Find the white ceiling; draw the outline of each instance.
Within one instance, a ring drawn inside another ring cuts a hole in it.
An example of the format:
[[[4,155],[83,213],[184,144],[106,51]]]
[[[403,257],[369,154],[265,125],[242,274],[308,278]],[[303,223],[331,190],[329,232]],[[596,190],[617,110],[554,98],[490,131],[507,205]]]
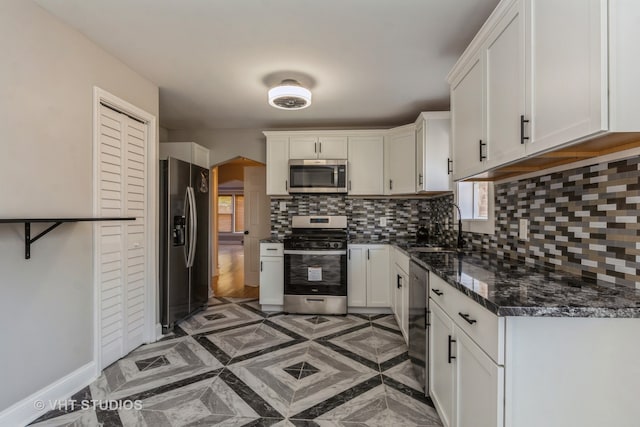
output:
[[[170,129],[335,127],[390,126],[412,122],[420,111],[447,109],[449,105],[448,87],[445,78],[459,56],[496,5],[499,0],[91,0],[35,0],[38,4],[80,31],[160,87],[160,124]],[[313,104],[305,110],[281,111],[267,105],[267,89],[283,79],[294,77],[313,91]]]

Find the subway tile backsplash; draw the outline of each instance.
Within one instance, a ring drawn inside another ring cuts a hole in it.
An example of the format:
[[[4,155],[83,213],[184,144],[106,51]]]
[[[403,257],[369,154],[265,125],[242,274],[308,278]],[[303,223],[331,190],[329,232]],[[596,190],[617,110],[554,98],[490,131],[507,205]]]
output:
[[[301,215],[348,215],[349,235],[350,240],[363,239],[378,241],[387,241],[397,239],[414,239],[420,220],[426,221],[430,216],[430,209],[431,203],[429,199],[372,199],[354,198],[338,195],[297,195],[289,199],[272,199],[271,204],[271,232],[273,237],[282,238],[291,233],[290,225],[292,216]],[[379,226],[379,220],[382,216],[387,219],[387,226]],[[280,212],[280,204],[283,200],[286,204],[286,210]]]
[[[622,160],[592,165],[496,185],[495,196],[496,231],[493,235],[464,232],[465,246],[530,264],[541,265],[575,274],[588,279],[597,279],[633,288],[640,288],[640,156]],[[413,239],[420,221],[425,221],[442,239],[437,243],[455,245],[455,232],[445,226],[453,223],[452,195],[423,199],[364,199],[330,195],[302,195],[288,199],[271,200],[272,236],[281,238],[290,233],[290,216],[315,214],[348,216],[350,238],[385,241]],[[518,239],[518,223],[521,218],[529,219],[529,241]],[[382,215],[388,219],[387,227],[380,227],[378,220]],[[280,213],[279,204],[283,200],[287,203],[287,209]]]
[[[597,279],[640,289],[639,265],[640,261],[640,196],[640,156],[628,159],[582,167],[499,185],[495,187],[496,207],[496,238],[479,243],[500,255],[532,264],[541,264],[592,279]],[[529,241],[518,239],[518,222],[522,217],[529,220]]]

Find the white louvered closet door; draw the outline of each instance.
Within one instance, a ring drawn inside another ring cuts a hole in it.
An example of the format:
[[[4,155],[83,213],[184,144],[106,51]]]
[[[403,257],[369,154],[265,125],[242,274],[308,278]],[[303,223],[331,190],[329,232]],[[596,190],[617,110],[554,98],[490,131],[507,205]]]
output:
[[[143,343],[145,326],[146,242],[145,228],[146,214],[146,141],[147,125],[100,105],[100,147],[98,155],[99,178],[98,199],[100,216],[114,216],[136,217],[135,221],[97,223],[96,247],[98,252],[98,276],[100,283],[100,317],[99,332],[101,336],[101,368],[106,367]]]

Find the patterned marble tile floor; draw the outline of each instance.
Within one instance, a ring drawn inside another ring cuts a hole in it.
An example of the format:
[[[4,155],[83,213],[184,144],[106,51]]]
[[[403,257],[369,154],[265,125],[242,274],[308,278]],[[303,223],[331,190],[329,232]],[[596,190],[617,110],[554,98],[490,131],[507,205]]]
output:
[[[39,426],[228,426],[442,426],[431,401],[423,395],[414,377],[405,345],[392,315],[308,316],[261,312],[255,299],[211,299],[208,309],[181,323],[174,333],[158,342],[142,346],[104,370],[100,378],[72,398],[78,400],[121,401],[120,408],[101,407],[48,412],[32,424]]]

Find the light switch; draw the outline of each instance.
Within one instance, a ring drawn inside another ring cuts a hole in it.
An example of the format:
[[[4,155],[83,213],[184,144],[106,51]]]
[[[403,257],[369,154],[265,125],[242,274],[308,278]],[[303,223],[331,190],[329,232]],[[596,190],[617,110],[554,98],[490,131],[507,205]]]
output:
[[[380,217],[379,220],[379,225],[383,227],[386,227],[387,225],[387,218],[385,217]]]
[[[280,212],[285,212],[287,208],[286,201],[280,201],[279,204],[279,208]]]
[[[519,239],[527,241],[528,240],[529,228],[529,220],[524,218],[519,220]]]

